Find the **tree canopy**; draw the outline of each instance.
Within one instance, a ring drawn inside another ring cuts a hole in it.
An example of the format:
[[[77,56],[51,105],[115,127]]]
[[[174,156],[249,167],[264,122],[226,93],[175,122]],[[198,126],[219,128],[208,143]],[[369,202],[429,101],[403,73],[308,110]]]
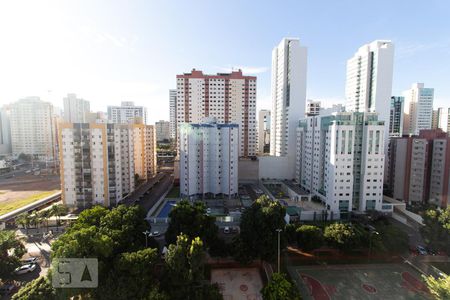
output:
[[[274,273],[269,283],[261,290],[262,296],[264,300],[300,300],[301,298],[297,289],[291,282],[287,280],[285,274],[279,273]]]
[[[274,261],[277,253],[277,244],[278,236],[277,229],[284,229],[286,224],[284,220],[285,214],[285,209],[278,201],[274,201],[264,195],[257,199],[252,206],[244,211],[241,217],[240,234],[235,241],[235,255],[238,260],[242,262],[247,262],[253,259],[258,258],[270,261]],[[281,246],[285,245],[284,235],[281,235]]]
[[[206,207],[204,203],[200,202],[191,203],[185,200],[176,203],[178,204],[169,212],[170,222],[168,228],[165,234],[166,242],[171,245],[177,241],[177,236],[182,233],[186,235],[190,238],[200,237],[204,242],[206,246],[210,246],[216,242],[218,230],[214,217],[208,216],[206,213]]]
[[[431,209],[426,211],[423,217],[424,226],[421,228],[421,232],[424,238],[429,245],[434,248],[445,251],[450,254],[450,206],[444,210],[440,209]]]
[[[325,227],[324,233],[324,237],[327,241],[331,245],[340,249],[345,250],[349,249],[353,244],[355,240],[356,234],[354,228],[350,224],[338,223],[333,223]]]
[[[444,275],[436,279],[432,276],[423,276],[423,278],[426,282],[427,286],[431,293],[433,295],[438,299],[450,299],[450,276],[448,275]]]
[[[20,258],[24,255],[26,251],[24,246],[20,240],[16,238],[14,231],[2,230],[4,231],[0,231],[0,279],[5,279],[10,277],[14,269],[20,265]]]
[[[296,235],[298,246],[302,249],[307,251],[316,249],[322,246],[324,242],[323,233],[319,227],[311,225],[301,225],[296,230]]]

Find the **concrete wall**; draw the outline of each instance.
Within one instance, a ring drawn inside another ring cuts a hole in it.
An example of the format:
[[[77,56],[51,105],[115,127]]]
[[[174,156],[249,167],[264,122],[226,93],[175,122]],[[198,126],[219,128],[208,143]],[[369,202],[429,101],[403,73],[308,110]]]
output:
[[[238,177],[239,182],[251,181],[255,181],[259,180],[259,161],[257,160],[243,159],[239,159],[238,170],[239,179]]]

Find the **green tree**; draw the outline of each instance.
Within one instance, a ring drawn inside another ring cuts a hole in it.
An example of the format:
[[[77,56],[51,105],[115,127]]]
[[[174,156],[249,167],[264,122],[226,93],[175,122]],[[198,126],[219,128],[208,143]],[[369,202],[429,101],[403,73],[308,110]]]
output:
[[[203,270],[205,254],[203,248],[203,243],[199,237],[191,239],[186,234],[182,234],[177,237],[177,243],[169,245],[168,251],[165,259],[167,271],[167,278],[163,281],[165,284],[164,288],[170,297],[170,299],[202,299],[206,300],[213,299],[223,299],[218,291],[217,287],[202,283],[204,276]]]
[[[50,280],[45,276],[41,276],[23,286],[17,293],[13,295],[12,300],[48,300],[57,299],[55,291],[52,286]]]
[[[426,211],[423,217],[423,221],[424,225],[421,229],[422,235],[426,241],[431,247],[443,250],[450,254],[450,207],[448,207],[444,210],[440,209],[431,209]]]
[[[113,268],[109,273],[108,279],[105,285],[109,287],[109,289],[104,289],[102,293],[102,299],[142,299],[152,293],[152,289],[157,289],[155,274],[155,267],[158,254],[156,249],[147,248],[139,251],[122,253],[115,259]]]
[[[8,231],[4,230],[0,232],[0,278],[3,279],[9,278],[14,269],[20,265],[20,258],[24,255],[26,251],[24,246],[21,241],[16,238],[14,231]]]
[[[287,280],[285,274],[278,273],[274,273],[269,283],[261,290],[262,296],[264,300],[300,300],[301,298],[295,286],[291,282]]]
[[[198,236],[208,246],[212,246],[217,242],[218,234],[218,229],[214,217],[206,215],[206,207],[204,203],[198,202],[192,204],[185,200],[184,200],[177,203],[177,204],[171,211],[169,215],[170,221],[168,228],[165,234],[166,242],[171,245],[177,241],[177,236],[183,233],[192,239]]]
[[[352,226],[348,224],[340,223],[333,223],[325,227],[324,233],[324,237],[329,244],[342,250],[347,250],[351,248],[354,244],[356,235],[354,230]]]
[[[297,243],[297,236],[296,231],[298,227],[298,225],[296,224],[287,224],[285,227],[285,236],[288,244],[292,244]]]
[[[436,279],[432,276],[423,276],[422,274],[422,276],[426,283],[428,288],[433,296],[437,299],[442,300],[446,299],[450,299],[450,276],[448,275],[441,276],[441,277]]]
[[[264,195],[255,201],[250,208],[246,209],[241,216],[240,233],[239,237],[235,241],[235,258],[242,262],[247,262],[252,259],[259,258],[270,261],[274,261],[276,257],[278,236],[277,229],[284,229],[285,225],[284,216],[285,218],[285,209],[278,201],[274,201]],[[282,234],[281,246],[284,247],[285,243],[283,234]]]
[[[324,241],[323,234],[322,230],[319,227],[311,225],[302,225],[296,229],[296,234],[298,246],[302,249],[308,251],[316,249],[322,246]]]

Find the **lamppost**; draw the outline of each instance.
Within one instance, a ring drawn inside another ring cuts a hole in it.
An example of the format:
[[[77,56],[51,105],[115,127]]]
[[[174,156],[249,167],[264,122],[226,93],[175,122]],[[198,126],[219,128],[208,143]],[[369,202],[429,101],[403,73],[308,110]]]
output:
[[[372,240],[373,234],[379,235],[379,232],[378,232],[374,230],[372,231],[370,231],[369,244],[368,260],[369,262],[370,258],[372,249]]]
[[[152,236],[151,232],[147,230],[144,232],[143,233],[145,236],[145,246],[147,249],[148,245],[148,236]]]
[[[280,273],[280,232],[283,230],[281,229],[276,229],[276,230],[278,234],[278,265],[277,263],[278,269],[278,273]]]

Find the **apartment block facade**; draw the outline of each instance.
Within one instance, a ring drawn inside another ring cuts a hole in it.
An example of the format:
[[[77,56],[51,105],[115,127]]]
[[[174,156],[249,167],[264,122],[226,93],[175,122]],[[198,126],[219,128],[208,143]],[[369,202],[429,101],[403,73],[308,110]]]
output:
[[[76,94],[69,94],[63,99],[64,109],[63,115],[64,117],[64,121],[70,123],[83,123],[88,122],[87,119],[88,115],[90,112],[90,102],[80,98],[77,98]]]
[[[239,128],[238,124],[218,124],[211,122],[200,124],[183,124],[179,127],[180,139],[180,153],[179,151],[180,162],[179,166],[180,172],[180,192],[183,197],[211,197],[222,196],[230,198],[236,196],[238,192],[238,170],[239,148]]]
[[[321,101],[307,100],[306,107],[306,116],[308,117],[312,116],[316,116],[320,114],[321,106]]]
[[[302,188],[321,199],[326,205],[327,209],[342,216],[353,210],[364,211],[382,209],[384,165],[384,122],[378,120],[378,115],[374,113],[343,112],[330,115],[309,117],[300,121],[297,130],[296,178]]]
[[[142,118],[144,124],[147,124],[147,109],[142,106],[135,106],[133,101],[123,101],[120,106],[108,106],[107,110],[108,120],[109,122],[117,124],[128,124],[133,123],[136,117]]]
[[[450,139],[447,134],[440,129],[433,130],[421,130],[419,135],[415,136],[395,138],[391,140],[390,151],[390,163],[388,181],[389,188],[394,198],[411,204],[416,203],[432,203],[444,207],[448,207],[450,200],[449,194],[450,184]]]
[[[400,96],[392,96],[391,99],[390,113],[389,132],[389,137],[401,137],[403,133],[403,121],[404,101],[404,97]]]
[[[10,117],[11,138],[12,152],[15,157],[22,153],[33,156],[39,159],[53,159],[55,156],[55,143],[56,135],[53,114],[53,108],[52,104],[43,101],[38,97],[28,97],[11,104]]]
[[[139,124],[132,124],[133,132],[134,158],[135,174],[138,174],[140,179],[148,180],[157,174],[157,154],[156,147],[157,149],[155,127],[151,125]]]
[[[239,156],[244,157],[255,156],[257,152],[256,104],[256,77],[252,76],[244,76],[241,70],[228,73],[219,73],[216,75],[206,75],[201,71],[193,69],[191,73],[186,73],[181,75],[177,75],[177,104],[176,108],[177,122],[177,131],[185,123],[201,123],[207,118],[213,117],[221,124],[228,124],[230,123],[239,125]]]
[[[134,180],[135,170],[134,159],[133,128],[129,125],[112,124],[62,123],[60,127],[59,135],[60,155],[60,170],[62,193],[62,200],[66,205],[83,209],[96,205],[110,206],[115,205],[134,190],[135,184]]]
[[[410,89],[404,92],[405,99],[404,112],[404,116],[403,135],[419,135],[420,130],[432,129],[433,108],[434,94],[434,88],[425,88],[423,83],[414,83]]]
[[[177,120],[176,122],[177,117],[176,113],[177,101],[177,90],[175,89],[170,89],[169,92],[169,103],[170,123],[170,137],[173,141],[174,140],[176,139],[176,128]]]
[[[169,141],[171,137],[170,132],[170,122],[168,121],[161,120],[156,122],[155,121],[156,138],[158,142],[167,141]]]
[[[258,114],[258,154],[261,155],[265,153],[269,153],[270,151],[270,138],[271,118],[271,114],[270,110],[260,110]]]

